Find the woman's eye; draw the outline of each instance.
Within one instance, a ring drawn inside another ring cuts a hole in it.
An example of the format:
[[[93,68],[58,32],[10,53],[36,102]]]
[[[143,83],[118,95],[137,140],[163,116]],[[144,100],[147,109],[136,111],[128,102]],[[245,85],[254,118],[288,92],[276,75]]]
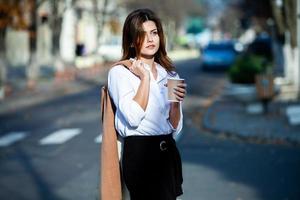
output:
[[[159,32],[156,31],[152,32],[152,35],[157,35],[158,33]]]

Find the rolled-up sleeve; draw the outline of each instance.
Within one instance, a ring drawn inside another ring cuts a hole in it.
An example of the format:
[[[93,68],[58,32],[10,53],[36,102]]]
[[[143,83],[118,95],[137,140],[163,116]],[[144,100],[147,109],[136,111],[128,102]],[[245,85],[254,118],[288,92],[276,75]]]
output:
[[[137,102],[133,100],[135,93],[134,89],[130,82],[128,72],[126,68],[122,66],[115,66],[109,71],[108,76],[108,87],[110,95],[112,98],[117,108],[117,112],[119,111],[122,115],[128,124],[131,128],[137,128],[145,116],[145,112],[142,108]]]

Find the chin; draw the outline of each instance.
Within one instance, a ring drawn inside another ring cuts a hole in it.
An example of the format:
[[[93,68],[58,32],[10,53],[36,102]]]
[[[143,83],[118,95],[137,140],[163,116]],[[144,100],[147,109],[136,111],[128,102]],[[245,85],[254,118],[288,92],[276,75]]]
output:
[[[141,54],[141,57],[148,59],[150,59],[154,58],[155,54]]]
[[[151,50],[153,51],[148,51],[142,52],[142,55],[149,57],[153,56],[152,57],[157,53],[157,50]]]

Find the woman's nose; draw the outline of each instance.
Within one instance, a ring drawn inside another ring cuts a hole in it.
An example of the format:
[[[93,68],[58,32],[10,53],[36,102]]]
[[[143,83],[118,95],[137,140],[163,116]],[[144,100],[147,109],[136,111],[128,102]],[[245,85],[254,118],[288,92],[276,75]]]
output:
[[[153,38],[151,34],[147,34],[147,41],[153,41]]]

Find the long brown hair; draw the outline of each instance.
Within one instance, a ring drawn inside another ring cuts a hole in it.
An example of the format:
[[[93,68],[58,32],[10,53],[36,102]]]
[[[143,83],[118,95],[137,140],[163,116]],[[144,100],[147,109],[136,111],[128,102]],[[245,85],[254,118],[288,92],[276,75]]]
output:
[[[165,47],[165,37],[163,32],[163,28],[160,20],[152,10],[148,9],[137,9],[129,14],[126,19],[124,23],[123,29],[122,44],[123,55],[121,60],[125,60],[131,58],[140,57],[141,53],[141,48],[145,37],[145,33],[143,29],[143,23],[149,20],[155,22],[160,40],[159,48],[154,57],[154,61],[158,63],[163,67],[170,73],[175,70],[175,68],[171,60],[167,55]]]

